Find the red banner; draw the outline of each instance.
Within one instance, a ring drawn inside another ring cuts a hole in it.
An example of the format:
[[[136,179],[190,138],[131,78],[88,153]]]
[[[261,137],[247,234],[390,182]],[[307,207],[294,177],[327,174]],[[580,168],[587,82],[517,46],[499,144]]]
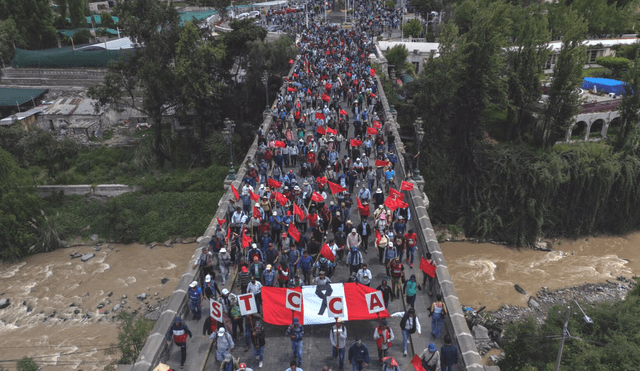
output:
[[[358,210],[362,211],[364,208],[364,207],[361,202],[359,198],[357,196],[356,198],[357,202],[357,206]]]
[[[323,196],[318,193],[314,191],[312,194],[311,199],[316,202],[323,202],[324,200]]]
[[[414,186],[413,183],[408,182],[406,181],[402,181],[400,189],[402,190],[409,191],[413,190]]]
[[[423,257],[422,256],[420,263],[420,268],[424,273],[433,278],[436,274],[436,266],[430,263]]]
[[[350,139],[350,145],[353,147],[358,147],[362,145],[362,141],[357,139]]]
[[[403,201],[405,196],[404,194],[392,188],[390,188],[389,191],[389,196],[393,198],[395,200]]]
[[[288,87],[287,90],[289,92],[295,92],[295,88],[291,87]]]
[[[250,237],[246,235],[245,229],[243,229],[242,236],[242,246],[244,249],[248,248],[251,242],[252,241]]]
[[[369,127],[366,129],[366,133],[370,135],[377,135],[377,130],[375,128]]]
[[[293,58],[292,60],[291,58],[288,62],[289,64],[293,64],[294,62]]]
[[[382,167],[390,165],[390,162],[386,161],[384,161],[376,159],[375,166],[378,167]]]
[[[325,89],[328,91],[332,89],[332,84],[327,83],[326,85],[325,83]]]

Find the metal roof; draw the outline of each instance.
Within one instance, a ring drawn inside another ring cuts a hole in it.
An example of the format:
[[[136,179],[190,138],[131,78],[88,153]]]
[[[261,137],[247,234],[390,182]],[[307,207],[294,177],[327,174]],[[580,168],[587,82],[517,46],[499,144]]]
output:
[[[33,99],[35,100],[42,95],[48,91],[45,89],[31,89],[9,88],[0,88],[0,107],[16,107],[23,104],[28,102]]]

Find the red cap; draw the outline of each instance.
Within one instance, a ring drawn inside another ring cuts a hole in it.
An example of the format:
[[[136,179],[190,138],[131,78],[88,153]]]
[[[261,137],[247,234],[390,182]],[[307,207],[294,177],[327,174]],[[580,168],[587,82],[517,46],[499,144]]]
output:
[[[245,266],[242,267],[242,272],[245,273],[249,272],[248,271],[247,267]]]

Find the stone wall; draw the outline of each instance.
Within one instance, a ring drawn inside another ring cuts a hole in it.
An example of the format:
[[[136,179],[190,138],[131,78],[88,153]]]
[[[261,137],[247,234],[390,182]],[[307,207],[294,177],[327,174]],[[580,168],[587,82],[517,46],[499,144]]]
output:
[[[66,196],[75,195],[82,195],[91,194],[96,196],[109,197],[114,197],[126,193],[138,191],[140,187],[117,184],[103,184],[94,186],[90,185],[42,185],[36,187],[36,192],[38,196],[43,198],[61,192]]]
[[[419,228],[416,232],[420,251],[417,255],[419,256],[429,251],[437,264],[437,270],[434,294],[441,293],[450,314],[444,318],[444,325],[459,349],[460,353],[460,360],[458,367],[467,370],[484,371],[483,363],[461,309],[461,305],[438,243],[427,210],[429,202],[427,197],[421,189],[420,183],[414,190],[408,192],[409,197],[405,199],[412,211],[411,216],[415,218]],[[379,88],[378,95],[383,104],[387,127],[395,134],[395,146],[399,165],[395,169],[398,179],[405,179],[404,158],[399,151],[403,146],[398,130],[399,124],[394,120],[379,77],[376,76]]]

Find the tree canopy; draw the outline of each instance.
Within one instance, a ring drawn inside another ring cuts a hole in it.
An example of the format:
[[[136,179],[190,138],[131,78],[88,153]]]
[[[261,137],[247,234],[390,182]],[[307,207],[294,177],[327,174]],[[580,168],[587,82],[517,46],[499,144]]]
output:
[[[19,38],[15,38],[7,41],[12,43],[15,42],[17,47],[29,49],[40,49],[56,46],[56,38],[55,29],[53,26],[53,13],[48,0],[0,0],[0,21],[13,20],[18,31]]]

